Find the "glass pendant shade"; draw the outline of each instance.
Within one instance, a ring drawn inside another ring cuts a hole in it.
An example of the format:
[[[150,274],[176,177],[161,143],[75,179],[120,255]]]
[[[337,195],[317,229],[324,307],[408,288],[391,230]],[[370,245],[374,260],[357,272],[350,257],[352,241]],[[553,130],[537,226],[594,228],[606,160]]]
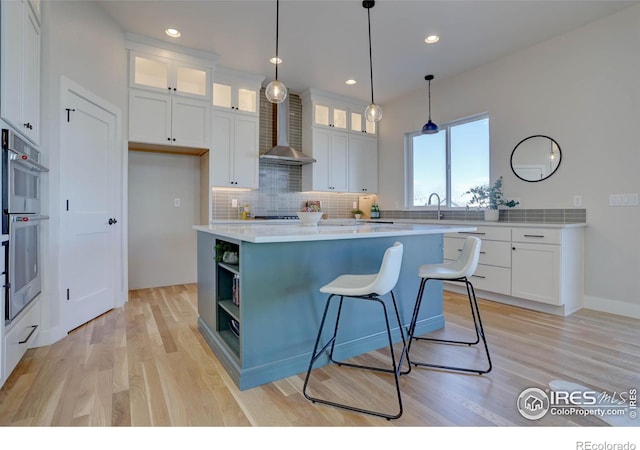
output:
[[[375,104],[376,103],[371,103],[365,110],[365,116],[367,121],[372,122],[377,122],[381,120],[383,115],[381,107]]]
[[[276,79],[270,83],[268,85],[265,90],[265,95],[269,102],[274,103],[282,103],[286,99],[287,95],[287,89],[285,85]]]
[[[438,132],[439,130],[438,126],[430,120],[422,127],[422,134],[434,134]]]

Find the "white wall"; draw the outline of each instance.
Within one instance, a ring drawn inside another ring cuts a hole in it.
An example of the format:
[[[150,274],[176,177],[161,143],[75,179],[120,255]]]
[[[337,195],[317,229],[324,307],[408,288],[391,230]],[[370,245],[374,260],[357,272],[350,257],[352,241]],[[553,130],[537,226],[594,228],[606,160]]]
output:
[[[200,221],[200,157],[138,152],[129,152],[129,247],[129,289],[138,289],[180,284],[195,283],[197,279],[196,233],[191,227]],[[180,207],[174,206],[174,199],[180,199]]]
[[[640,142],[638,128],[640,121],[640,88],[638,84],[640,69],[640,6],[633,6],[619,13],[453,78],[440,81],[434,68],[435,79],[432,83],[432,118],[437,124],[482,112],[489,112],[491,132],[491,178],[503,176],[506,197],[520,199],[522,208],[571,208],[574,193],[582,195],[588,223],[585,236],[585,307],[640,318],[640,290],[637,283],[640,278],[640,207],[608,207],[610,193],[640,193]],[[384,105],[385,116],[380,125],[380,205],[385,209],[402,209],[404,196],[403,136],[406,132],[420,129],[426,120],[426,84],[424,89]],[[550,179],[537,183],[528,183],[515,178],[509,164],[512,149],[522,138],[535,134],[552,136],[560,144],[563,159],[558,171]]]
[[[44,204],[50,217],[43,239],[44,264],[43,269],[43,330],[38,343],[47,344],[65,335],[67,330],[60,330],[60,306],[62,299],[58,282],[58,248],[61,201],[59,197],[60,173],[58,164],[60,151],[60,122],[65,106],[60,101],[60,79],[63,75],[103,99],[120,108],[123,114],[122,135],[128,136],[127,67],[124,34],[94,2],[46,1],[42,3],[42,55],[41,88],[41,117],[42,121],[41,148],[43,159],[50,168],[43,191]],[[126,296],[126,286],[119,286],[120,296]],[[125,211],[118,211],[115,217],[122,217]]]

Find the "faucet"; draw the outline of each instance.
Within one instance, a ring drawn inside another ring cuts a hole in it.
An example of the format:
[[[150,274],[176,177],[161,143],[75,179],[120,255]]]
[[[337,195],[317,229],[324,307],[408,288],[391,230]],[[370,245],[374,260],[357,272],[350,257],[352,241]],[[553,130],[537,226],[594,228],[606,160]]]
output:
[[[434,195],[437,199],[437,220],[440,220],[442,212],[441,214],[440,206],[441,200],[438,194],[434,192],[434,193],[431,194],[428,199],[428,204],[430,207],[432,198]]]

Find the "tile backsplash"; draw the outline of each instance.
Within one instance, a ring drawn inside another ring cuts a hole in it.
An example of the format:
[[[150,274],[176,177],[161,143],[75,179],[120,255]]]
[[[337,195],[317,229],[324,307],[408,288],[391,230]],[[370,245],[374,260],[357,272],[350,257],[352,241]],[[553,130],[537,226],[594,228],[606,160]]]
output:
[[[352,217],[353,202],[357,202],[359,195],[346,193],[301,192],[301,166],[280,165],[272,162],[260,161],[259,172],[259,190],[248,191],[213,190],[213,215],[215,220],[230,220],[239,218],[239,209],[232,207],[232,199],[238,200],[238,206],[249,205],[252,215],[294,215],[304,206],[308,200],[321,200],[322,208],[329,218],[347,218]]]

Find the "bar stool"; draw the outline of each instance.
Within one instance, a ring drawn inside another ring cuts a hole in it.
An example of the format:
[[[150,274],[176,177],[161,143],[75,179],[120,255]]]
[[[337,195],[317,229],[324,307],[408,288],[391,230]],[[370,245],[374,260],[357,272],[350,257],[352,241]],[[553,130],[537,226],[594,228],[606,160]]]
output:
[[[422,279],[419,289],[408,334],[407,358],[409,358],[412,341],[428,341],[443,344],[453,344],[473,346],[479,343],[482,338],[489,368],[471,368],[432,364],[410,360],[414,366],[423,366],[463,372],[475,372],[482,374],[490,372],[492,368],[492,364],[473,286],[469,279],[477,268],[480,253],[481,243],[480,238],[470,236],[465,239],[462,251],[456,261],[439,264],[426,264],[419,267],[418,276]],[[475,342],[450,340],[420,337],[415,336],[415,329],[425,287],[428,280],[445,280],[449,282],[460,282],[466,285],[476,336]]]
[[[411,369],[410,364],[407,372],[401,372],[402,365],[406,348],[406,341],[395,298],[392,290],[396,285],[400,271],[403,253],[403,243],[397,242],[385,251],[380,268],[378,273],[363,275],[342,275],[320,288],[320,292],[330,294],[327,300],[303,388],[303,394],[308,400],[349,410],[385,418],[389,420],[399,418],[402,414],[402,404],[399,380],[399,375],[409,373]],[[365,409],[310,396],[307,392],[310,376],[314,364],[317,360],[330,346],[329,355],[330,362],[338,365],[388,373],[392,373],[394,376],[399,412],[392,414]],[[344,298],[376,302],[381,305],[386,324],[386,329],[392,361],[391,368],[366,366],[334,360],[333,353],[335,348],[343,302]],[[385,304],[381,297],[387,294],[391,294],[392,302],[404,346],[397,364],[393,348],[389,318]],[[334,297],[339,297],[338,309],[335,321],[333,335],[324,346],[318,350],[329,307]]]

